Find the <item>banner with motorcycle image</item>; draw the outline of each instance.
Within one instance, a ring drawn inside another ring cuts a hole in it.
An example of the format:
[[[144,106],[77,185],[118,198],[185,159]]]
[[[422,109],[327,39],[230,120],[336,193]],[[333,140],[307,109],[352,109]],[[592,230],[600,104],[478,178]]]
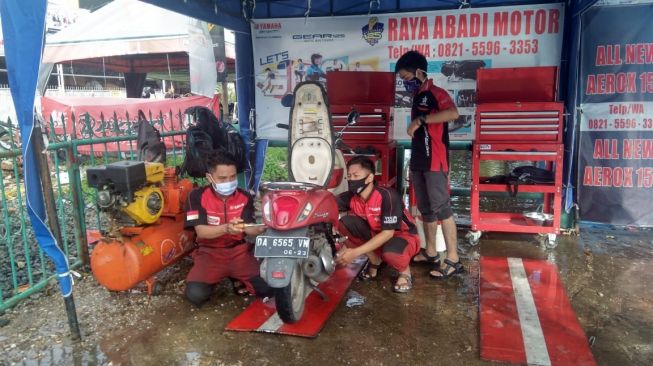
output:
[[[458,107],[460,117],[449,124],[450,137],[454,140],[472,140],[474,135],[474,116],[476,101],[476,73],[479,68],[544,66],[559,66],[564,22],[564,4],[542,4],[536,5],[438,11],[341,17],[267,19],[255,20],[252,26],[256,87],[257,137],[278,140],[287,140],[287,132],[276,127],[276,123],[287,122],[290,108],[284,106],[285,96],[291,93],[297,83],[307,80],[316,80],[325,84],[327,72],[346,71],[394,71],[395,64],[401,55],[412,49],[423,53],[428,59],[428,75],[439,86],[448,91]],[[397,78],[395,97],[394,138],[398,140],[408,139],[406,129],[410,121],[411,96]]]

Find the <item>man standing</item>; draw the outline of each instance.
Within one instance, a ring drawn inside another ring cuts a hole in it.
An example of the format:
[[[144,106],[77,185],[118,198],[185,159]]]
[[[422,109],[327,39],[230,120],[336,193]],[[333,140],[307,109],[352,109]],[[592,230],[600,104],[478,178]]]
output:
[[[412,278],[410,270],[410,259],[419,252],[419,237],[412,219],[405,209],[400,196],[393,188],[377,187],[374,183],[374,164],[368,157],[358,156],[351,159],[347,165],[348,186],[349,190],[338,196],[338,203],[340,211],[347,211],[347,215],[342,216],[339,222],[338,231],[347,237],[346,246],[338,252],[336,262],[341,265],[350,263],[359,256],[365,254],[369,260],[368,265],[362,274],[361,279],[373,279],[377,277],[377,271],[383,261],[400,273],[392,290],[399,293],[407,293],[412,287]]]
[[[264,231],[264,227],[245,227],[242,223],[254,223],[254,208],[252,196],[237,188],[237,175],[236,162],[229,156],[216,152],[207,157],[208,170],[206,177],[210,185],[196,189],[190,193],[185,207],[186,211],[185,229],[193,228],[197,235],[198,248],[193,254],[194,264],[187,277],[185,294],[189,301],[199,306],[209,299],[216,284],[229,277],[243,284],[244,288],[234,287],[239,295],[250,293],[259,296],[270,296],[269,289],[259,274],[259,264],[252,254],[251,247],[245,240],[245,235],[259,235]]]
[[[448,148],[449,142],[447,122],[458,118],[459,114],[455,105],[446,91],[434,85],[433,80],[427,78],[428,63],[425,57],[417,51],[409,51],[400,57],[396,64],[395,71],[403,81],[405,89],[413,94],[411,117],[412,120],[407,130],[408,135],[412,137],[411,146],[410,177],[424,224],[427,246],[414,260],[418,262],[433,263],[434,267],[429,276],[435,279],[447,279],[453,275],[464,272],[464,268],[457,255],[457,230],[450,204],[448,188]],[[435,239],[438,221],[440,219],[447,249],[447,257],[444,261],[444,266],[439,269],[439,259],[435,247]]]

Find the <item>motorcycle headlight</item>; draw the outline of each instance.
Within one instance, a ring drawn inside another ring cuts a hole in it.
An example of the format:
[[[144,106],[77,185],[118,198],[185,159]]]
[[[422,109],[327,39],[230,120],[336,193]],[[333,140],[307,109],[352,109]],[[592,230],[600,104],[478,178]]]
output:
[[[312,210],[313,207],[312,206],[310,202],[306,204],[302,212],[299,217],[298,216],[297,222],[300,222],[306,219]]]
[[[271,205],[269,200],[263,204],[263,211],[264,219],[269,222],[270,220],[271,222]]]

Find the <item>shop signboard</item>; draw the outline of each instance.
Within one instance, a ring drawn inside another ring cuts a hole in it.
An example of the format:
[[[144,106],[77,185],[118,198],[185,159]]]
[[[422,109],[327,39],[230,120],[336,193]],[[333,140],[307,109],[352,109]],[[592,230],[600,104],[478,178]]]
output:
[[[476,101],[476,72],[480,68],[544,66],[559,66],[561,51],[564,17],[564,4],[542,4],[537,5],[465,9],[377,15],[315,18],[267,19],[255,20],[252,26],[255,72],[257,123],[258,137],[280,140],[285,140],[286,131],[277,128],[276,123],[287,121],[289,109],[282,105],[283,97],[291,92],[296,84],[304,80],[316,80],[324,83],[326,73],[342,70],[355,71],[393,71],[398,58],[408,50],[418,50],[428,58],[428,75],[435,83],[449,92],[459,109],[460,117],[449,124],[450,138],[457,140],[472,140],[474,135],[474,116]],[[411,98],[398,78],[395,93],[394,138],[407,140],[406,128],[410,120]]]

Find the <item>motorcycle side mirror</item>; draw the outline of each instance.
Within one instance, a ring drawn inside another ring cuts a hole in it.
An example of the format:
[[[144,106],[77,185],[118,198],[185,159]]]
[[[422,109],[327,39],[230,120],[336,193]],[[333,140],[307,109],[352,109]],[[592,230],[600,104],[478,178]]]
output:
[[[347,121],[347,125],[352,125],[356,124],[359,117],[360,117],[360,113],[355,109],[351,109],[353,110],[348,114]]]
[[[292,107],[292,106],[294,102],[294,95],[291,93],[284,95],[281,100],[281,102],[282,106],[287,107]]]

